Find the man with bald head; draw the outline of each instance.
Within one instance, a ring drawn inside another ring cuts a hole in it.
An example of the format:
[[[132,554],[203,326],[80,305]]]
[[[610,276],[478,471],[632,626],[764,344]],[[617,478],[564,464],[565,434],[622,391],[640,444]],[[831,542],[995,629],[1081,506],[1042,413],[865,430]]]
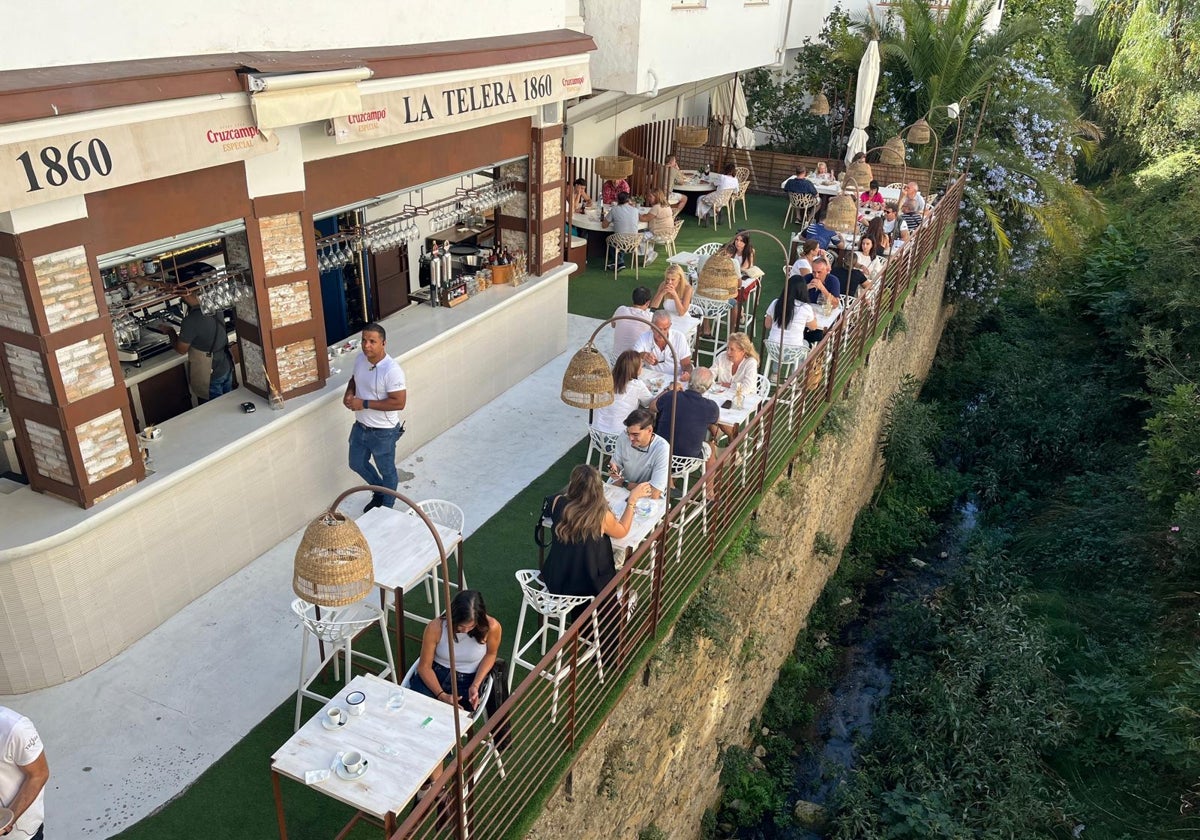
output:
[[[633,349],[642,356],[643,367],[675,378],[675,360],[677,357],[679,368],[678,381],[686,381],[690,378],[692,367],[691,352],[686,335],[672,327],[670,313],[665,310],[657,310],[654,315],[651,322],[657,329],[651,329],[643,334]],[[673,357],[668,344],[676,351]]]
[[[914,181],[909,181],[903,188],[899,203],[902,211],[905,201],[911,199],[915,206],[915,212],[920,213],[924,212],[926,205],[926,198],[920,194],[918,184]]]

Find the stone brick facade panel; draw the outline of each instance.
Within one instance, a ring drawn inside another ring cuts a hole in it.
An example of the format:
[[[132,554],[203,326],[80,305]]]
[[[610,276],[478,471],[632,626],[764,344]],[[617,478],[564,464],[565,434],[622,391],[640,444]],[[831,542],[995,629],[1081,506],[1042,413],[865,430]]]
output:
[[[25,420],[24,424],[33,454],[35,470],[42,476],[64,484],[72,484],[69,463],[62,434],[59,430],[31,420]]]
[[[280,373],[280,392],[284,394],[318,380],[318,373],[316,348],[314,339],[305,339],[277,349],[276,357]]]
[[[6,362],[12,377],[14,391],[17,396],[47,405],[53,402],[51,389],[42,356],[36,351],[6,343],[3,348]]]
[[[0,326],[24,333],[32,333],[33,329],[23,289],[18,263],[12,259],[0,257]]]
[[[263,392],[269,392],[266,376],[263,352],[262,347],[242,337],[239,341],[244,366],[247,384],[254,387]]]
[[[543,184],[552,184],[561,180],[563,169],[562,139],[556,138],[551,140],[547,140],[542,143],[542,151],[541,180]]]
[[[114,380],[104,337],[97,335],[83,341],[56,350],[56,359],[64,385],[67,402],[71,403],[114,386]]]
[[[267,278],[305,270],[307,266],[303,231],[300,213],[288,213],[260,219],[259,222],[265,271]]]
[[[33,265],[50,331],[55,332],[97,318],[99,311],[85,249],[80,245],[57,252],[34,258]]]
[[[312,318],[311,302],[307,282],[302,281],[270,288],[269,293],[272,321],[274,326],[280,327],[307,321]]]
[[[118,408],[77,426],[75,431],[78,438],[88,482],[94,483],[121,469],[132,466],[132,455],[122,413]]]

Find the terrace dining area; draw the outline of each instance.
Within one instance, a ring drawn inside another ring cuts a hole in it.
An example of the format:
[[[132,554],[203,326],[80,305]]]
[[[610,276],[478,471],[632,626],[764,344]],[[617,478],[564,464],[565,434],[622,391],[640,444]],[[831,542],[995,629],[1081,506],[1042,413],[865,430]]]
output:
[[[556,785],[705,578],[868,356],[954,229],[962,180],[953,180],[905,245],[873,265],[870,288],[805,305],[821,329],[793,343],[775,338],[764,319],[774,299],[809,293],[794,262],[809,219],[792,220],[774,174],[752,174],[745,202],[729,206],[717,229],[685,215],[671,252],[654,265],[614,272],[592,256],[570,280],[568,352],[403,461],[396,505],[358,514],[368,488],[329,488],[329,510],[113,661],[71,683],[26,696],[49,726],[80,732],[69,711],[79,694],[117,676],[137,719],[150,720],[159,705],[187,710],[149,725],[144,740],[97,767],[107,783],[129,789],[111,826],[126,838],[185,837],[219,800],[222,820],[244,837],[523,837],[547,791]],[[675,452],[674,427],[658,430],[669,448],[667,487],[644,499],[635,482],[613,481],[618,436],[597,433],[591,418],[614,399],[614,314],[642,284],[653,290],[674,267],[691,287],[686,312],[670,306],[670,330],[687,338],[689,376],[676,351],[661,357],[667,372],[642,366],[637,375],[656,406],[672,405],[699,370],[713,368],[741,333],[752,343],[756,374],[746,387],[718,376],[701,394],[718,416],[703,457]],[[603,497],[613,517],[628,527],[612,544],[611,574],[589,595],[555,592],[543,574],[556,529],[545,503],[564,491],[581,463],[604,475]],[[212,761],[181,774],[184,790],[130,773],[150,751],[175,748],[205,753]],[[822,216],[850,242],[860,239],[877,209],[826,183],[831,203]],[[446,637],[437,655],[487,671],[465,692],[454,679],[444,694],[429,685],[430,635]],[[454,611],[468,593],[480,593],[499,639],[476,640]],[[167,650],[175,650],[192,678],[182,685],[144,676]],[[754,242],[756,272],[726,249],[739,229]],[[63,794],[95,786],[91,765],[62,775]],[[84,738],[60,736],[74,753],[63,764],[85,766]],[[676,191],[705,184],[702,164],[684,170]],[[120,741],[132,722],[100,723],[107,739]],[[234,628],[239,642],[217,641]]]

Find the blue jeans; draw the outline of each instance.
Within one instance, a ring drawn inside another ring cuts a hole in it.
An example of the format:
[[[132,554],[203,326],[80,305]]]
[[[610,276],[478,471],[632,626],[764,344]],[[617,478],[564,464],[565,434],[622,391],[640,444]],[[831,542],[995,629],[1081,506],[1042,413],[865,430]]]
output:
[[[403,423],[391,428],[369,428],[355,421],[349,437],[349,466],[368,484],[386,487],[395,491],[398,485],[398,475],[395,459],[396,444],[404,432]],[[389,495],[381,497],[377,496],[377,500],[387,507],[393,507],[395,499]]]
[[[210,400],[230,392],[233,384],[233,371],[231,367],[224,377],[219,379],[214,377],[210,380],[209,394],[208,399]]]

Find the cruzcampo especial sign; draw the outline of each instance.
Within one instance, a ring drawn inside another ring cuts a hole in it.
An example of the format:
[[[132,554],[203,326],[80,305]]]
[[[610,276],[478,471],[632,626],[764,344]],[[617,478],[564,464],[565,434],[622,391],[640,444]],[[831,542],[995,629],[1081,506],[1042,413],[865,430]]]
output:
[[[584,95],[591,92],[588,63],[581,62],[565,66],[482,76],[472,79],[416,86],[380,93],[362,95],[362,112],[332,119],[336,143],[348,143],[461,123]]]
[[[0,144],[0,212],[12,209],[239,161],[277,149],[278,138],[258,130],[248,105],[119,125],[98,127],[53,135],[54,120],[48,120],[46,136]]]

